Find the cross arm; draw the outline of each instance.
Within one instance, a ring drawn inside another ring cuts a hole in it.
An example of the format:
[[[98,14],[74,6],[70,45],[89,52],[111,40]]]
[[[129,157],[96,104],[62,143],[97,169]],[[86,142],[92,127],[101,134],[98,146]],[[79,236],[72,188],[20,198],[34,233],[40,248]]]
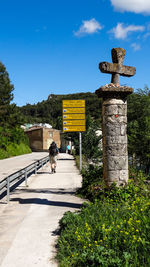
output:
[[[135,75],[136,71],[136,68],[134,67],[127,66],[121,65],[117,63],[110,63],[106,62],[102,62],[99,64],[99,68],[102,73],[116,74],[120,74],[122,76],[130,77]]]

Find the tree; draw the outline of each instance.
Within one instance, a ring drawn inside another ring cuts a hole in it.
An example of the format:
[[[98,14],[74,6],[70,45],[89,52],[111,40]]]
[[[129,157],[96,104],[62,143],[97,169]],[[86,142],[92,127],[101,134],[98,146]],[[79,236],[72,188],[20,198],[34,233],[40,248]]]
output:
[[[10,103],[13,99],[13,95],[12,91],[14,90],[14,86],[10,83],[9,75],[7,71],[6,70],[5,66],[0,62],[0,126],[4,126],[9,119],[9,117],[11,110]]]
[[[102,136],[98,133],[100,130],[100,122],[93,120],[91,116],[87,116],[86,123],[86,131],[83,135],[83,153],[88,161],[97,162],[103,161],[102,160],[102,147],[101,142]]]
[[[137,165],[137,163],[143,168],[146,173],[149,173],[150,167],[150,91],[147,86],[146,88],[145,86],[144,90],[139,89],[136,94],[133,94],[129,97],[128,102],[128,126],[129,154],[132,157],[133,161],[133,165]]]

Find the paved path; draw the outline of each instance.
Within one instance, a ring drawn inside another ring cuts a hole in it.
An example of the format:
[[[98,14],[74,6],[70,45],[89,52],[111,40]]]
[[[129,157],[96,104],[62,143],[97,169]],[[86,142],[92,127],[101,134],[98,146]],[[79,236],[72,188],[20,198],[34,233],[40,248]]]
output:
[[[11,158],[0,160],[0,181],[1,181],[7,176],[23,168],[24,168],[29,165],[38,160],[47,156],[48,154],[48,152],[33,152],[33,153],[22,155]]]
[[[81,186],[81,177],[76,167],[72,156],[65,154],[60,154],[57,166],[57,173],[53,174],[50,174],[50,166],[48,162],[44,167],[42,171],[41,168],[36,175],[32,175],[28,180],[28,185],[27,189],[23,184],[17,188],[13,193],[12,191],[10,198],[11,200],[9,204],[5,204],[4,199],[0,201],[0,267],[24,267],[28,266],[30,267],[34,266],[41,267],[54,267],[58,266],[57,262],[54,260],[55,250],[55,244],[57,237],[56,231],[58,228],[58,224],[60,219],[66,211],[74,211],[79,209],[83,201],[74,195],[76,188]]]

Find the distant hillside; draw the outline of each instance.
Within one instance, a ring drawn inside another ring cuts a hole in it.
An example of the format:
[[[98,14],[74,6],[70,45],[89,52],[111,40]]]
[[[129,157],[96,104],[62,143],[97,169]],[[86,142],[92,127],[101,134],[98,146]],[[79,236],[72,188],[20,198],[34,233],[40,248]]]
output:
[[[96,120],[101,118],[101,99],[97,99],[99,98],[93,93],[88,92],[86,93],[80,93],[64,95],[55,95],[53,94],[49,95],[47,100],[38,103],[33,105],[28,104],[22,107],[20,107],[20,110],[23,116],[26,123],[33,123],[38,122],[47,123],[51,124],[54,128],[61,129],[62,127],[62,100],[65,99],[85,99],[86,103],[86,115],[90,115],[92,117]]]

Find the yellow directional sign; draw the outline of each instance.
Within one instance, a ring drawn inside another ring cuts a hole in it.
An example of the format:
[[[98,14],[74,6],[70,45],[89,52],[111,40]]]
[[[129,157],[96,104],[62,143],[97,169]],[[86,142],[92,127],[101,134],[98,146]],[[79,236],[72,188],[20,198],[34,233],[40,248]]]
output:
[[[84,132],[85,130],[85,126],[63,126],[63,132]]]
[[[74,113],[78,114],[81,113],[85,113],[85,108],[63,108],[63,114],[66,113],[66,114],[69,113]]]
[[[77,126],[85,125],[85,120],[63,120],[63,124],[64,126],[67,125],[67,126],[70,125],[79,125]]]
[[[84,119],[85,121],[85,113],[81,114],[63,114],[63,120],[71,120],[82,119],[80,120]]]
[[[71,107],[81,107],[79,108],[84,107],[85,107],[85,100],[63,100],[63,108],[68,107],[66,108]]]
[[[85,100],[63,100],[62,106],[63,120],[63,132],[84,132],[85,130]]]

